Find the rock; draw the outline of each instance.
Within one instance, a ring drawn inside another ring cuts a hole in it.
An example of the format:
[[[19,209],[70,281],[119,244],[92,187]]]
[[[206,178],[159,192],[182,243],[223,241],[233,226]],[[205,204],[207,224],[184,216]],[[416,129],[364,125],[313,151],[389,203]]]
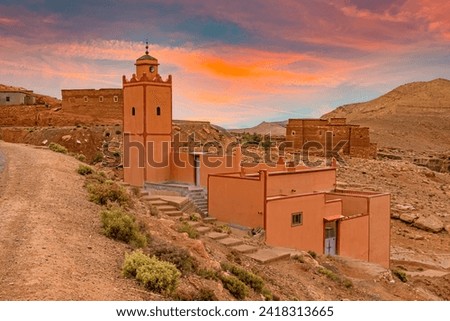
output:
[[[399,219],[400,215],[401,214],[396,211],[391,211],[391,218],[395,219]]]
[[[445,230],[448,231],[446,232],[450,234],[450,224],[449,224],[445,226]]]
[[[42,143],[42,145],[46,145],[48,141],[49,140],[44,140]]]
[[[407,223],[412,223],[417,219],[417,215],[415,214],[408,213],[404,213],[399,216],[399,218],[400,220]]]
[[[400,211],[408,211],[415,210],[415,209],[412,205],[408,204],[402,205],[403,204],[398,204],[395,206],[395,210],[396,209]]]
[[[437,233],[443,230],[444,229],[444,225],[442,221],[438,218],[436,216],[432,215],[433,216],[424,217],[420,217],[415,221],[413,225],[418,228],[421,229],[435,233]]]
[[[70,140],[72,136],[70,135],[65,135],[60,138],[65,141],[66,141]]]

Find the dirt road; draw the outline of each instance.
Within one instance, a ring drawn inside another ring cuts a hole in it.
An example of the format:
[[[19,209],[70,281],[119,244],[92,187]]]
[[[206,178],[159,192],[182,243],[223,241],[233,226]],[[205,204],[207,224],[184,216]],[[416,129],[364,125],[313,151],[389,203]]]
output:
[[[5,168],[0,174],[0,300],[134,300],[151,299],[150,294],[131,281],[120,276],[123,253],[127,250],[126,245],[108,239],[101,234],[99,215],[99,207],[89,202],[83,185],[84,179],[75,172],[79,162],[68,156],[26,146],[5,143],[0,141],[0,163],[4,160]]]

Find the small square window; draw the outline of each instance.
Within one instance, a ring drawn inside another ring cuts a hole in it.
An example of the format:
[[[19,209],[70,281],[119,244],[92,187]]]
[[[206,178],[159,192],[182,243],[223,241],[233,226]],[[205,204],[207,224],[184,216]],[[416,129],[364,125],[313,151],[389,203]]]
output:
[[[6,102],[10,102],[10,97],[8,95],[6,98]]]
[[[291,131],[291,135],[294,136],[296,135],[296,133],[293,129],[293,131]]]
[[[118,96],[114,96],[113,99],[113,101],[117,103],[119,101]]]
[[[103,96],[99,96],[99,102],[103,102],[104,99]]]
[[[298,212],[296,213],[292,213],[291,222],[291,226],[297,226],[302,225],[303,221],[303,214],[302,212]]]

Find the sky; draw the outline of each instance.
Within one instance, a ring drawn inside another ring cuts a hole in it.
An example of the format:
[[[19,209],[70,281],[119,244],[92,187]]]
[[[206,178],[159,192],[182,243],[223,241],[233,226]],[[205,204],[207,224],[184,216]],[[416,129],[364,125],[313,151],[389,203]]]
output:
[[[264,121],[277,121],[292,118],[318,117],[340,105],[371,100],[405,83],[443,78],[450,79],[450,2],[446,0],[231,0],[224,1],[184,0],[23,0],[0,0],[0,84],[24,87],[39,93],[61,98],[61,89],[92,88],[121,88],[123,75],[130,77],[135,71],[134,61],[145,52],[145,40],[149,41],[149,51],[160,63],[159,72],[164,79],[171,73],[173,79],[173,113],[175,119],[207,120],[227,128],[248,127]]]

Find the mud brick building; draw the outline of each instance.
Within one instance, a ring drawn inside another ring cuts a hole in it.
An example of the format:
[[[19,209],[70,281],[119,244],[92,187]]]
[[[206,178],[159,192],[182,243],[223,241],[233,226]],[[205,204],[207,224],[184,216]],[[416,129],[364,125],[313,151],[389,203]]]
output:
[[[36,103],[36,99],[34,95],[33,96],[33,91],[23,90],[0,90],[0,106],[15,105],[32,105]]]
[[[66,89],[61,91],[62,95],[62,109],[66,112],[83,115],[89,115],[94,117],[99,116],[103,118],[122,119],[123,105],[123,92],[122,88],[107,88],[105,89]]]
[[[333,143],[334,145],[343,140],[348,142],[343,147],[342,153],[353,157],[366,158],[375,158],[377,153],[377,145],[370,142],[369,127],[361,127],[358,125],[347,124],[345,118],[331,118],[329,119],[289,119],[286,130],[286,141],[293,142],[294,149],[301,150],[306,143],[311,141],[318,142],[325,147],[325,138],[327,130],[333,132]]]

